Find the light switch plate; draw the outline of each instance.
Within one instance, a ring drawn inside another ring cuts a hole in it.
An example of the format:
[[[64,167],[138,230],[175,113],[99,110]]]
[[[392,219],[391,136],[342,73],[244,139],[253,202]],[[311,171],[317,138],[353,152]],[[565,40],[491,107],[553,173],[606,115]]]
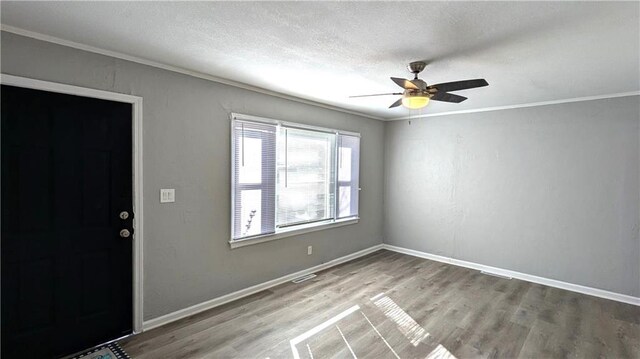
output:
[[[170,203],[175,202],[175,189],[161,189],[160,192],[160,203]]]

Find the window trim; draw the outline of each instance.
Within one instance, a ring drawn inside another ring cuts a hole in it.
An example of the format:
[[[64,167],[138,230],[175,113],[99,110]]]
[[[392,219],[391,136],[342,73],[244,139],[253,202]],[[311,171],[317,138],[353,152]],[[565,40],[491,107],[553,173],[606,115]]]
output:
[[[233,214],[235,210],[235,194],[233,188],[234,180],[233,157],[235,142],[233,120],[258,122],[267,124],[285,126],[283,127],[330,133],[337,135],[346,135],[361,138],[360,133],[329,128],[282,121],[250,115],[235,113],[230,113],[229,118],[230,118],[231,150],[232,155],[231,170],[231,200],[230,237],[229,244],[232,249],[260,243],[322,230],[340,227],[358,223],[360,219],[359,215],[349,217],[337,218],[335,214],[333,218],[315,222],[287,227],[282,227],[274,233],[268,233],[237,239],[233,239],[234,218]]]
[[[230,121],[237,120],[243,121],[242,120],[266,123],[266,124],[279,125],[284,126],[290,128],[294,128],[328,133],[349,135],[352,136],[361,137],[361,133],[341,130],[331,128],[321,127],[303,124],[277,120],[261,117],[255,116],[236,113],[230,113]],[[231,133],[233,133],[233,126],[231,129]]]
[[[231,249],[243,247],[251,245],[275,240],[317,231],[335,228],[358,223],[361,217],[347,217],[349,218],[336,219],[338,220],[330,219],[326,220],[321,223],[317,222],[306,225],[299,225],[285,229],[280,230],[279,232],[260,235],[238,239],[232,239],[228,241]]]

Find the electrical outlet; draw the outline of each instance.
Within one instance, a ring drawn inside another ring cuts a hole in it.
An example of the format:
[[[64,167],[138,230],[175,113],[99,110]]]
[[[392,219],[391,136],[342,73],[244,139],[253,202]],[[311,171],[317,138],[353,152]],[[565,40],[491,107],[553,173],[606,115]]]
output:
[[[160,203],[170,203],[175,202],[175,189],[161,189],[160,192]]]
[[[312,254],[312,246],[308,246],[307,254],[310,255]]]

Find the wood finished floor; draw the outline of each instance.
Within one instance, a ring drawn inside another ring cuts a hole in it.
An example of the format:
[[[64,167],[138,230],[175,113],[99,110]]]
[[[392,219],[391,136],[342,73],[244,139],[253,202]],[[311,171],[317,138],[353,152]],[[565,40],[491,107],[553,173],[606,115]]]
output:
[[[293,348],[301,358],[460,358],[476,357],[525,358],[640,358],[640,307],[625,304],[513,279],[509,280],[481,274],[477,271],[392,252],[383,250],[318,273],[315,279],[299,284],[287,283],[127,339],[120,343],[133,358],[293,358]]]

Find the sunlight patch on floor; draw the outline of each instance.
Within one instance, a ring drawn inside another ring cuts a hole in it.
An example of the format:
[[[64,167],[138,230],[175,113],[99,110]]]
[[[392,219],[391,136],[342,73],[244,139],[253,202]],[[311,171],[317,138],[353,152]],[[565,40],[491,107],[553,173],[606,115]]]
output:
[[[425,357],[425,359],[457,359],[454,355],[447,350],[443,345],[439,344],[434,350]]]
[[[351,346],[345,337],[342,331],[339,327],[340,326],[336,325],[336,328],[339,332],[347,347],[352,355],[354,359],[357,359],[357,357],[354,352]]]
[[[396,352],[388,342],[386,339],[378,330],[364,313],[365,312],[361,311],[360,312],[373,329],[395,356],[398,359],[400,359],[399,355]]]
[[[410,316],[390,298],[382,293],[370,298],[378,308],[382,310],[386,317],[387,317],[396,323],[401,333],[410,340],[412,345],[416,346],[423,340],[429,336],[425,329],[423,328]]]
[[[314,359],[311,349],[309,344],[306,345],[310,358],[313,359]]]
[[[359,305],[355,305],[290,340],[291,349],[294,359],[300,359],[300,354],[297,347],[298,344],[304,344],[307,353],[303,352],[303,356],[308,356],[313,359],[313,354],[309,343],[303,343],[324,330],[333,326],[337,330],[347,347],[353,358],[358,359],[354,351],[338,324],[343,319],[358,311],[378,336],[397,359],[401,359],[399,355],[366,315]],[[389,319],[396,324],[398,329],[410,342],[413,346],[417,347],[422,341],[431,335],[423,328],[408,314],[390,298],[385,293],[381,293],[369,299]],[[426,355],[424,359],[455,359],[457,358],[442,345],[438,344],[436,348]]]
[[[342,319],[348,316],[354,312],[359,310],[361,306],[355,305],[322,323],[302,334],[290,340],[290,344],[292,352],[294,359],[300,359],[299,353],[296,347],[296,345],[302,342],[323,330],[329,327],[338,322]]]

